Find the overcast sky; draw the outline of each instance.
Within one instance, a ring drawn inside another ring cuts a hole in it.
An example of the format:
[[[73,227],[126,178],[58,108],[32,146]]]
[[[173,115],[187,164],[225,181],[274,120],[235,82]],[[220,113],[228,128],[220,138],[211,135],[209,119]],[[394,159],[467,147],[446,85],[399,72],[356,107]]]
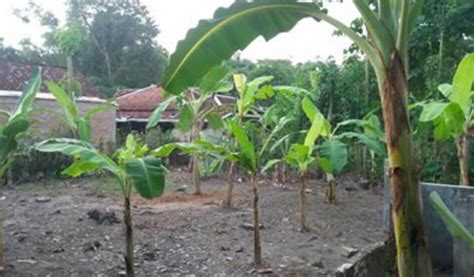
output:
[[[342,58],[342,51],[350,45],[350,41],[346,38],[332,36],[333,28],[325,23],[317,23],[311,19],[307,19],[300,22],[291,32],[280,35],[266,43],[261,37],[253,43],[242,53],[241,57],[255,60],[268,58],[273,59],[288,59],[294,62],[303,62],[308,60],[325,59],[330,56],[335,57],[339,62]],[[212,17],[214,10],[221,6],[229,6],[234,0],[141,0],[148,7],[161,32],[158,37],[158,42],[172,53],[178,41],[184,37],[188,29],[195,27],[200,19]],[[22,38],[29,38],[36,44],[42,44],[41,34],[43,30],[39,27],[32,24],[24,24],[12,14],[13,9],[24,7],[29,0],[0,0],[0,37],[4,38],[5,44],[15,46]],[[350,0],[345,3],[326,4],[330,15],[334,16],[348,24],[356,17],[357,12]],[[65,0],[34,0],[42,7],[53,12],[60,20],[64,20]]]

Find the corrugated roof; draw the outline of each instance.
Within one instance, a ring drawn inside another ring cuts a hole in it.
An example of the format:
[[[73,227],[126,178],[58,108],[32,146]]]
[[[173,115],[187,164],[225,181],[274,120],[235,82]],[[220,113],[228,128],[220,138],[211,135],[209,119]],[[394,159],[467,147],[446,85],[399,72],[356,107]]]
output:
[[[67,72],[66,68],[43,65],[36,65],[0,60],[0,90],[13,91],[22,91],[26,85],[34,69],[39,66],[42,70],[42,85],[40,89],[41,92],[49,92],[44,81],[58,82],[65,77]],[[79,82],[82,91],[80,95],[91,97],[104,98],[100,91],[87,80],[86,77],[79,72],[75,71],[74,74],[74,78]]]

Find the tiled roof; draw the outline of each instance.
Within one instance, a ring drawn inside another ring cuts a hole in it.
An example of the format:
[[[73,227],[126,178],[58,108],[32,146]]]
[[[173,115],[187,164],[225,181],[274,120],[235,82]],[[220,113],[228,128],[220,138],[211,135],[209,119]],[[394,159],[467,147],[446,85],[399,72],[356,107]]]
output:
[[[147,121],[153,112],[163,99],[163,89],[154,85],[142,89],[138,89],[131,92],[127,90],[120,91],[116,93],[117,97],[116,100],[118,104],[117,115],[117,121]],[[227,104],[235,103],[235,97],[215,94],[206,105],[217,105],[219,106]],[[162,121],[178,121],[179,112],[172,103],[162,115]]]
[[[153,85],[148,87],[136,90],[125,94],[122,92],[118,92],[119,97],[116,100],[118,104],[117,117],[120,120],[141,120],[146,121],[161,102],[164,91],[159,87]],[[162,120],[177,120],[178,112],[174,108],[170,107],[163,113]]]
[[[66,68],[60,67],[55,67],[43,65],[34,65],[0,60],[0,90],[13,91],[22,91],[24,88],[33,71],[36,67],[40,66],[42,70],[42,85],[40,91],[43,92],[49,92],[44,81],[58,82],[65,77],[67,72]],[[103,98],[103,96],[98,89],[93,86],[86,78],[86,77],[79,72],[75,71],[74,74],[74,78],[79,82],[82,91],[80,95],[91,97]]]

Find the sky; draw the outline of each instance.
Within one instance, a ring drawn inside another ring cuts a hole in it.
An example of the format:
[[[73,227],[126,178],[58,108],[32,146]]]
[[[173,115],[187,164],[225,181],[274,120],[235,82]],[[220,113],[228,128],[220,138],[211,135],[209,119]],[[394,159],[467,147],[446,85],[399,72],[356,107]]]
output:
[[[262,59],[288,59],[295,63],[319,59],[326,59],[331,56],[340,62],[343,58],[343,49],[347,48],[351,43],[347,37],[336,37],[332,35],[334,29],[326,23],[317,22],[311,19],[305,19],[298,23],[291,32],[281,34],[267,43],[263,38],[259,38],[255,41],[241,53],[241,58],[246,58],[255,61]],[[185,37],[187,31],[197,25],[200,19],[211,18],[215,10],[219,7],[228,7],[234,0],[141,0],[148,8],[160,31],[157,40],[159,44],[164,46],[171,54],[174,50],[177,42]],[[28,38],[36,44],[40,45],[42,41],[41,35],[44,30],[38,26],[23,23],[12,14],[13,9],[25,7],[29,0],[0,0],[0,35],[4,40],[5,45],[16,46],[21,39]],[[330,14],[348,25],[356,17],[357,11],[350,0],[343,3],[329,3],[325,4]],[[45,9],[53,12],[63,24],[65,8],[65,0],[36,0],[34,1]]]

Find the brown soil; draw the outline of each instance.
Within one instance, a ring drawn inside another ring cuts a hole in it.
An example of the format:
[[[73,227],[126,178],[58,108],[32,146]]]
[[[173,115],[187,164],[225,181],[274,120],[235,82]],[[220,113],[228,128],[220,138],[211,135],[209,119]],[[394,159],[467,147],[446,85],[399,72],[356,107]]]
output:
[[[94,209],[104,212],[114,212],[122,222],[121,199],[118,194],[102,187],[111,180],[103,177],[56,181],[44,181],[11,189],[2,189],[3,201],[6,268],[1,276],[118,276],[124,272],[123,256],[124,240],[122,224],[99,224],[86,214]],[[236,274],[243,275],[252,273],[252,231],[241,226],[252,221],[249,197],[250,189],[247,183],[236,183],[235,208],[225,208],[220,206],[225,193],[225,179],[213,178],[203,182],[204,195],[199,196],[193,195],[191,185],[187,184],[191,176],[182,171],[168,175],[171,190],[160,199],[148,201],[135,197],[132,201],[135,243],[135,259],[137,276],[158,276],[195,274],[199,276]],[[309,184],[307,220],[311,229],[308,233],[299,233],[298,212],[299,208],[297,186],[277,187],[261,181],[261,212],[263,248],[263,257],[275,275],[322,276],[333,275],[337,267],[349,260],[342,255],[342,247],[347,246],[359,249],[369,244],[383,239],[382,224],[382,196],[379,190],[362,190],[351,180],[342,178],[337,189],[337,205],[323,204],[324,189],[320,181],[312,180]],[[174,192],[175,188],[186,183],[188,192]],[[41,197],[47,197],[47,202],[41,202]]]

